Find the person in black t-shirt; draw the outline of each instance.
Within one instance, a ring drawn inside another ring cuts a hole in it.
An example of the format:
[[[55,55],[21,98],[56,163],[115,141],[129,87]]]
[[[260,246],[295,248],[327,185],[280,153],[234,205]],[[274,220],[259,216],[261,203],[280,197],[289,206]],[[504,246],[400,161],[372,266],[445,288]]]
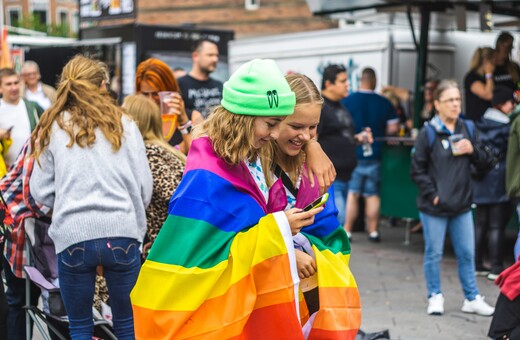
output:
[[[515,91],[517,90],[520,79],[520,68],[518,64],[511,60],[511,54],[513,47],[513,36],[508,32],[502,32],[497,38],[495,47],[496,53],[496,65],[493,74],[494,84],[508,87]]]
[[[337,176],[334,182],[334,195],[336,207],[338,208],[338,221],[343,225],[345,222],[345,216],[346,204],[348,193],[348,182],[353,171],[357,164],[356,148],[358,141],[361,142],[363,138],[362,133],[356,135],[353,119],[347,109],[340,104],[340,100],[347,96],[348,92],[348,82],[346,69],[340,65],[329,65],[323,70],[322,87],[322,95],[324,99],[319,124],[317,129],[318,137],[318,141],[326,154],[331,160],[337,172]],[[366,132],[368,140],[372,141],[372,135],[369,128]]]
[[[216,70],[219,56],[218,46],[214,41],[207,39],[200,39],[194,43],[194,47],[192,53],[192,58],[193,62],[191,71],[186,75],[178,79],[178,81],[187,110],[194,124],[198,124],[209,115],[210,108],[219,104],[222,97],[222,92],[223,84],[219,81],[210,77],[210,74]]]
[[[470,71],[465,75],[464,80],[465,108],[465,117],[469,119],[476,120],[480,119],[483,115],[487,108],[491,107],[491,101],[493,94],[493,90],[495,86],[493,79],[493,73],[495,69],[495,50],[490,47],[480,47],[474,53],[470,65]]]

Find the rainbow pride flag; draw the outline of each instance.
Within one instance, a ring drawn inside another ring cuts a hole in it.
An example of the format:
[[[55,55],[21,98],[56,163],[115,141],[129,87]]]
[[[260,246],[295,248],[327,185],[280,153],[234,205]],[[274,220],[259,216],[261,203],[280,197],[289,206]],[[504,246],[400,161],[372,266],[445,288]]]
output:
[[[230,166],[215,155],[209,139],[204,137],[193,141],[184,176],[170,203],[169,215],[150,252],[131,295],[137,339],[304,339],[300,318],[307,319],[300,311],[298,286],[299,280],[296,270],[292,234],[282,211],[271,215],[263,197],[245,165]],[[322,271],[324,277],[319,276],[321,309],[307,323],[310,327],[309,338],[354,339],[361,318],[356,285],[348,268],[350,248],[347,240],[339,239],[334,231],[321,236],[310,227],[308,234],[317,255],[318,272]],[[336,266],[335,270],[326,268]]]

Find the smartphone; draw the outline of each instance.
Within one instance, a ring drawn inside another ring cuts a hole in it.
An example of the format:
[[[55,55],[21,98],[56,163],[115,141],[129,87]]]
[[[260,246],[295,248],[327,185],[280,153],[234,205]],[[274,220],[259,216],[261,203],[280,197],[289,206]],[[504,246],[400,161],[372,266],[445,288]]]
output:
[[[303,211],[309,211],[309,210],[317,208],[323,205],[328,199],[330,194],[326,193],[325,194],[319,197],[311,203],[304,208],[303,207]]]

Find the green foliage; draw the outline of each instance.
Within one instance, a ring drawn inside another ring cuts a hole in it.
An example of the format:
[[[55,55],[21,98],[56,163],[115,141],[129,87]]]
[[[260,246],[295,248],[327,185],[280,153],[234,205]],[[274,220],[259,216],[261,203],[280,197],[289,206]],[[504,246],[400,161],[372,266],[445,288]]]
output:
[[[14,23],[14,26],[33,30],[37,31],[44,32],[51,36],[68,37],[73,37],[75,36],[70,29],[70,28],[67,22],[56,24],[45,24],[41,22],[39,16],[34,14],[25,15],[18,22]]]

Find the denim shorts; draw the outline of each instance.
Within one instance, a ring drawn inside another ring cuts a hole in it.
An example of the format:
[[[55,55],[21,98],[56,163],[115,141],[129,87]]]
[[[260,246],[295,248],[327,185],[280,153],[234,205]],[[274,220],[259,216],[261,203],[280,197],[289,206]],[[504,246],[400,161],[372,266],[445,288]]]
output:
[[[359,160],[357,165],[352,174],[351,178],[349,182],[349,192],[361,194],[364,196],[370,196],[379,195],[380,187],[380,171],[381,165],[380,161],[376,160]]]

